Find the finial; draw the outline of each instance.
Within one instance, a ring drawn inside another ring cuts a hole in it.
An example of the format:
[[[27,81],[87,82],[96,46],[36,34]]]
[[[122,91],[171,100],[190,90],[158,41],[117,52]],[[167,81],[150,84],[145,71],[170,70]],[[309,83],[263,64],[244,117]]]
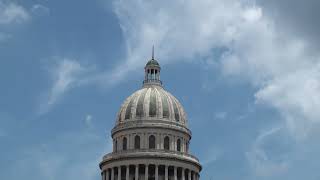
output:
[[[153,44],[152,51],[152,60],[154,60],[154,46]]]

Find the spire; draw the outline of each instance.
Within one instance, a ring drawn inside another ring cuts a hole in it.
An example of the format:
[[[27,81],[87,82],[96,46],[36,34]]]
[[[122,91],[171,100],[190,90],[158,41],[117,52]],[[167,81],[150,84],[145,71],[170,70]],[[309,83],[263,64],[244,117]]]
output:
[[[152,47],[152,60],[154,60],[154,44]]]
[[[152,47],[152,56],[151,60],[148,61],[145,67],[145,78],[143,82],[144,86],[149,85],[162,85],[162,83],[160,79],[160,71],[161,69],[159,64],[154,58],[154,44]]]

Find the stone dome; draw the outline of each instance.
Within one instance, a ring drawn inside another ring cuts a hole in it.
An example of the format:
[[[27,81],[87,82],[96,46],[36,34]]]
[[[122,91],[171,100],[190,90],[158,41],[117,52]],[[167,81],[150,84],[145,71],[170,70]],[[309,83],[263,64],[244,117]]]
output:
[[[151,84],[153,85],[146,85],[141,89],[135,92],[125,100],[120,109],[117,120],[117,124],[124,123],[129,121],[148,120],[158,120],[169,121],[177,123],[186,127],[187,125],[187,121],[185,112],[182,106],[178,100],[161,86]]]

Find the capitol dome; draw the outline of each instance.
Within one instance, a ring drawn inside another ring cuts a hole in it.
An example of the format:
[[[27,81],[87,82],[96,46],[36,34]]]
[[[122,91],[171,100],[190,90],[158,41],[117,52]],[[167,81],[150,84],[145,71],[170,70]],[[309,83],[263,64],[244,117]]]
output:
[[[192,135],[188,128],[186,114],[180,102],[172,95],[163,88],[160,78],[160,64],[153,58],[147,62],[144,69],[145,75],[142,88],[136,91],[123,102],[117,115],[115,125],[111,132],[113,151],[105,155],[99,165],[101,170],[101,174],[102,180],[199,180],[202,167],[198,159],[189,151],[189,147]]]
[[[117,120],[117,124],[124,123],[130,121],[147,120],[151,120],[155,119],[159,120],[168,121],[179,124],[180,125],[187,126],[186,114],[182,106],[178,100],[161,86],[152,84],[153,85],[146,85],[146,82],[143,88],[135,92],[125,100],[119,111]]]

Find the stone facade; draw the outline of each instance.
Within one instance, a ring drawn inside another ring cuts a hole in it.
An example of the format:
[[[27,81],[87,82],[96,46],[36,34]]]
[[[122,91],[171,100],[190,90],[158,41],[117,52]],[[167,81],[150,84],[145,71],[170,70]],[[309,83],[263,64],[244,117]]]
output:
[[[135,92],[125,100],[121,107],[117,117],[116,124],[111,133],[113,141],[113,152],[105,155],[100,165],[102,180],[198,180],[200,177],[201,166],[198,159],[189,153],[189,146],[192,134],[188,128],[186,115],[180,102],[173,96],[169,92],[165,91],[160,80],[160,67],[158,62],[153,58],[145,65],[145,78],[143,82],[143,88]]]

